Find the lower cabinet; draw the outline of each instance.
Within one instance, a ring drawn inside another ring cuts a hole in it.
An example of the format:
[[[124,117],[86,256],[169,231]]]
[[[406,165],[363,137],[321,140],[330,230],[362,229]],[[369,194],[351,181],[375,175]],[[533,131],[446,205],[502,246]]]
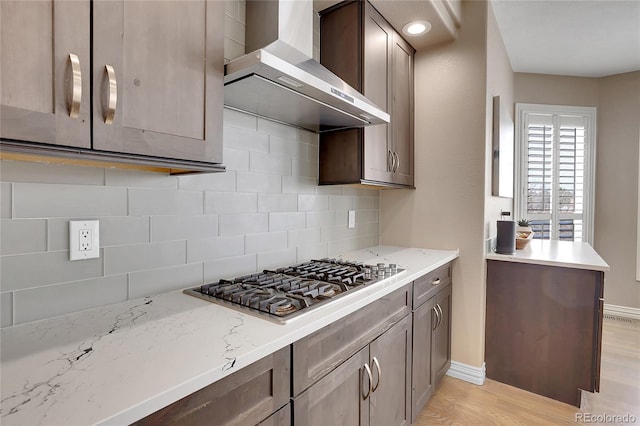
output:
[[[341,425],[386,426],[410,425],[435,391],[439,382],[450,366],[451,308],[451,267],[449,263],[279,351],[241,370],[138,421],[135,425],[200,424],[212,425],[313,426]]]
[[[293,400],[295,424],[312,426],[341,425],[372,425],[389,426],[410,424],[411,348],[411,316],[406,316],[396,324]]]
[[[288,405],[290,392],[290,347],[288,346],[236,372],[227,377],[204,388],[138,421],[134,425],[156,426],[163,425],[241,425],[254,426],[258,424],[271,425],[286,425],[290,423],[290,409]]]
[[[602,333],[604,275],[602,271],[533,264],[488,260],[487,265],[486,317],[485,350],[486,376],[491,379],[576,406],[581,406],[581,391],[599,392]]]
[[[413,339],[412,374],[412,421],[414,421],[435,391],[437,386],[451,365],[451,305],[452,297],[451,264],[448,264],[414,281]]]

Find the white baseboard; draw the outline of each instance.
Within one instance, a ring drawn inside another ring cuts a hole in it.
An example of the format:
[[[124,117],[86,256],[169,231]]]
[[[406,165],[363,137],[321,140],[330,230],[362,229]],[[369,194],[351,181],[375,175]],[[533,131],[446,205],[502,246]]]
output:
[[[484,362],[481,367],[476,367],[457,362],[452,360],[451,365],[446,375],[463,380],[470,383],[478,385],[484,385],[486,367]]]
[[[604,304],[604,315],[609,315],[617,317],[633,319],[640,320],[640,308],[635,308],[608,304]]]

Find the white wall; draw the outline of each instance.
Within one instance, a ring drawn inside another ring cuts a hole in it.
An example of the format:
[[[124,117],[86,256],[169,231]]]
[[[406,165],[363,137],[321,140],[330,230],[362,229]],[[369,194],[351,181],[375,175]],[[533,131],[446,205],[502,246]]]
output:
[[[486,173],[487,131],[487,51],[486,44],[487,2],[463,2],[463,17],[458,40],[416,54],[415,62],[415,190],[382,191],[380,198],[380,243],[443,249],[460,249],[460,255],[453,270],[452,357],[455,361],[478,367],[484,362],[485,262],[484,258]]]

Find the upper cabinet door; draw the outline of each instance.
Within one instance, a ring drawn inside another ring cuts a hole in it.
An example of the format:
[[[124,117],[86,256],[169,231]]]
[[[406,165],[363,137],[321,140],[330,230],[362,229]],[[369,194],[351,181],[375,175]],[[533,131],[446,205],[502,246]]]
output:
[[[364,41],[363,93],[367,98],[385,111],[390,113],[391,54],[393,30],[383,17],[367,2],[365,6],[364,23]],[[391,182],[391,152],[388,146],[390,128],[388,124],[364,127],[364,178],[368,180],[387,182]]]
[[[413,68],[414,49],[401,37],[396,34],[393,40],[392,63],[392,76],[391,127],[391,144],[395,159],[393,178],[394,183],[413,186],[414,182],[414,82]]]
[[[223,76],[224,61],[223,56],[224,2],[212,0],[188,1],[112,1],[100,0],[93,3],[93,83],[94,105],[93,129],[94,133],[93,148],[99,150],[216,163],[222,162]]]
[[[90,1],[19,1],[1,0],[0,5],[0,83],[0,138],[90,148],[90,41]]]

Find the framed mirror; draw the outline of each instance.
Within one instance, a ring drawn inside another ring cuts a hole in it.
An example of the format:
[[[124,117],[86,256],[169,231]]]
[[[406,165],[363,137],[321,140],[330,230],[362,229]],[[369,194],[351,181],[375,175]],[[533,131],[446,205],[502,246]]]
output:
[[[501,102],[500,96],[493,97],[493,119],[492,152],[492,195],[500,197],[513,198],[514,172],[514,127],[513,120],[504,102]]]

